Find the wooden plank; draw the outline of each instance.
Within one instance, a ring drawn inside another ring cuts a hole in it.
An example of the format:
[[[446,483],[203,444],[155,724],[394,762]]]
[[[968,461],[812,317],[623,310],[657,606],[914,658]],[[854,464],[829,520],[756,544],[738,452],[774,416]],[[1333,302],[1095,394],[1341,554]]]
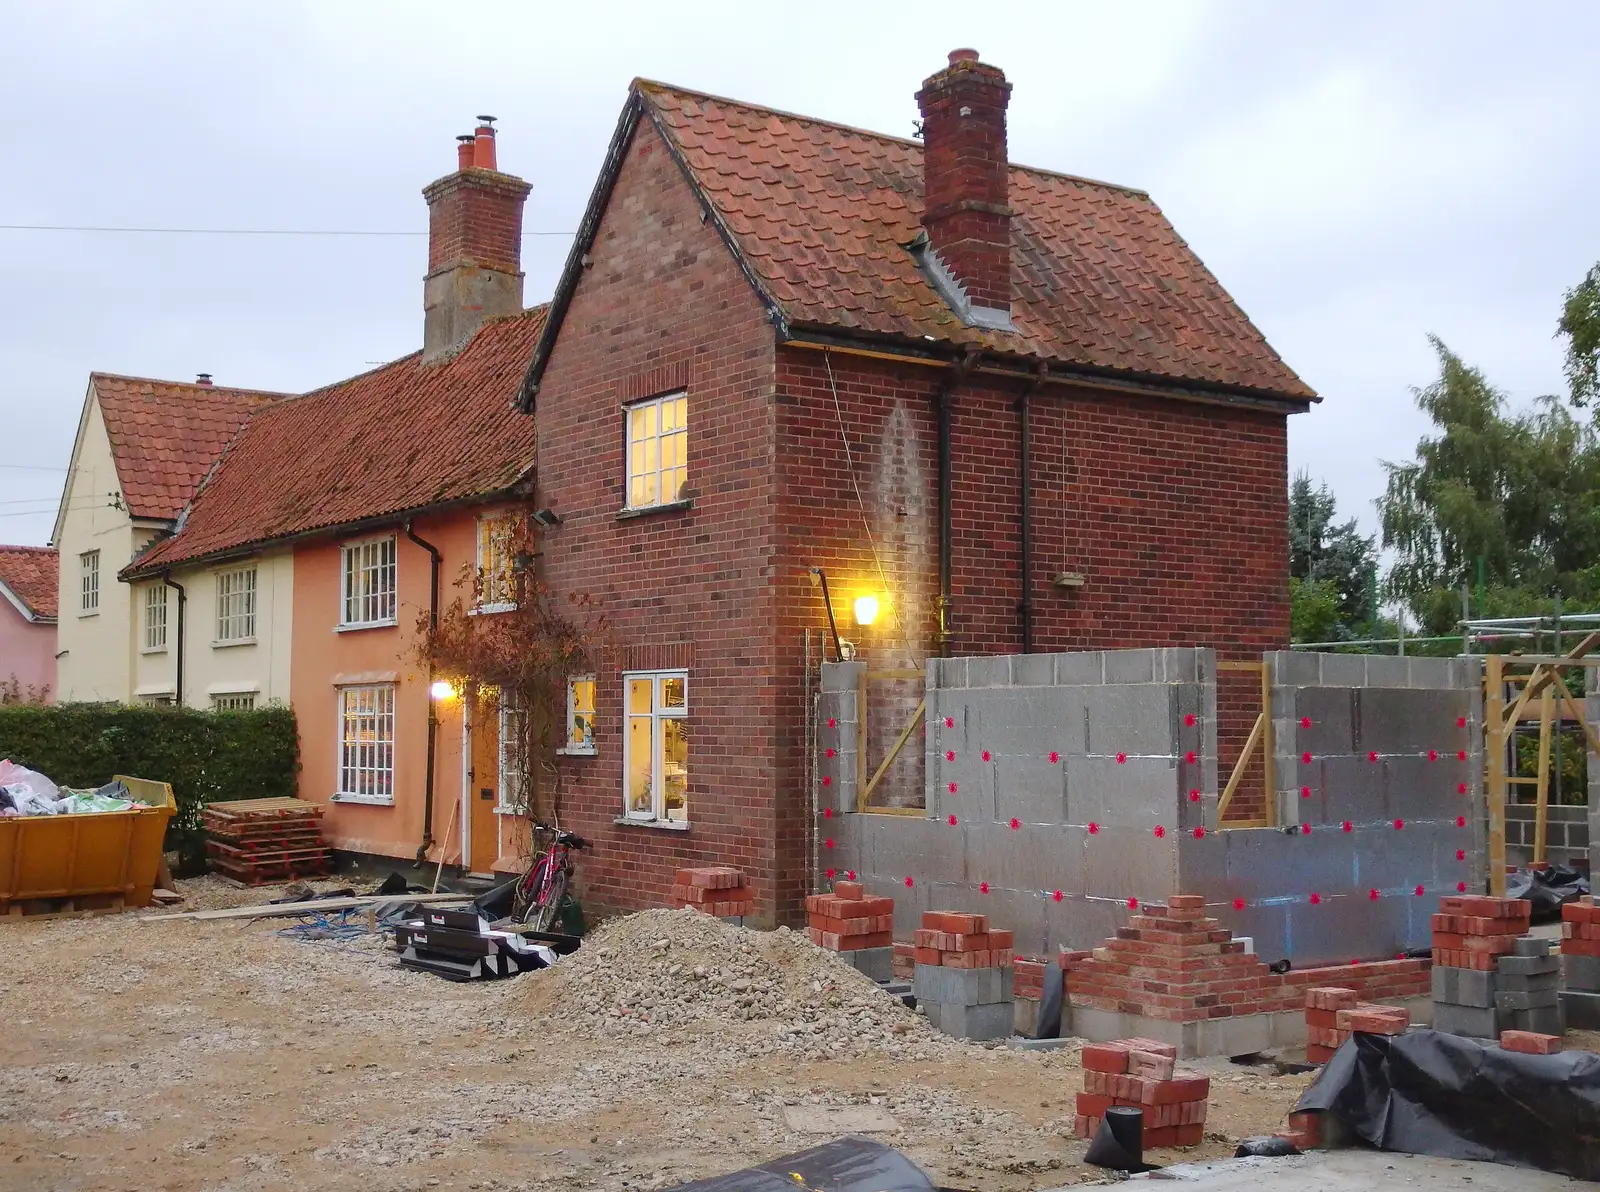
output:
[[[1218,827],[1224,826],[1226,813],[1248,763],[1252,753],[1260,740],[1265,716],[1264,712],[1259,714],[1244,745],[1240,756],[1235,764],[1231,775],[1218,804]]]
[[[1553,704],[1551,689],[1547,687],[1540,695],[1540,718],[1539,751],[1536,790],[1536,804],[1535,827],[1532,860],[1536,863],[1544,863],[1547,859],[1548,794],[1549,790],[1550,760],[1551,719]]]
[[[1490,893],[1498,898],[1505,894],[1505,815],[1506,793],[1505,736],[1507,722],[1504,715],[1504,685],[1501,655],[1491,654],[1485,658],[1485,749],[1486,779],[1485,784],[1488,826],[1488,856]]]
[[[1264,805],[1263,817],[1267,822],[1267,826],[1275,826],[1277,821],[1277,793],[1275,787],[1275,736],[1273,726],[1271,703],[1271,685],[1272,679],[1269,666],[1263,661],[1260,668],[1261,682],[1261,714]]]
[[[1561,701],[1582,728],[1587,742],[1589,752],[1594,755],[1600,755],[1600,735],[1596,734],[1582,708],[1563,683],[1556,688],[1561,692]]]
[[[1504,727],[1508,728],[1518,722],[1525,707],[1533,697],[1538,695],[1555,679],[1556,673],[1555,667],[1561,663],[1537,665],[1519,694],[1510,714],[1505,718]],[[1561,662],[1568,662],[1584,657],[1600,640],[1600,630],[1588,634],[1561,658]]]
[[[857,807],[858,812],[866,810],[871,795],[886,771],[893,762],[924,715],[926,707],[926,698],[920,701],[913,715],[864,790],[858,794]]]
[[[295,903],[271,904],[169,914],[139,916],[138,922],[153,922],[183,920],[216,920],[279,917],[310,912],[361,908],[396,901],[428,905],[471,902],[472,895],[442,893],[434,894],[372,895],[299,901]]]
[[[910,816],[923,817],[927,814],[924,808],[880,807],[869,807],[863,809],[861,814]]]
[[[1216,667],[1219,672],[1234,672],[1257,673],[1264,671],[1266,667],[1264,662],[1260,662],[1240,660],[1225,660],[1216,662]]]

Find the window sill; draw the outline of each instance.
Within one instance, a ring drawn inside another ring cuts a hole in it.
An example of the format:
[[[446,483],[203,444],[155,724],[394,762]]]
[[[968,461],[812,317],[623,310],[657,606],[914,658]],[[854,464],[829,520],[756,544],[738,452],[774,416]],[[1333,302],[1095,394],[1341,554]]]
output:
[[[563,747],[555,750],[557,756],[576,757],[598,757],[598,750],[594,747]]]
[[[252,646],[258,643],[255,636],[242,638],[225,640],[213,640],[210,646],[214,649],[222,649],[241,646]]]
[[[350,793],[337,793],[332,795],[330,801],[336,803],[355,804],[392,807],[395,800],[391,797]]]
[[[86,619],[98,616],[99,614],[99,610],[94,610],[90,611],[80,611],[77,615],[79,619]]]
[[[647,820],[628,816],[618,816],[612,822],[619,825],[661,831],[688,832],[691,826],[688,821]]]
[[[469,610],[467,615],[471,616],[503,613],[517,611],[518,605],[514,602],[500,602],[496,603],[478,605]]]
[[[142,648],[140,652],[144,656],[165,655],[168,651],[166,646],[155,648]]]
[[[625,521],[652,515],[691,510],[696,506],[693,497],[682,500],[637,508],[625,508],[617,513],[616,521]]]
[[[354,632],[373,629],[392,628],[397,626],[398,622],[394,619],[364,623],[342,623],[335,626],[334,632],[341,633]]]

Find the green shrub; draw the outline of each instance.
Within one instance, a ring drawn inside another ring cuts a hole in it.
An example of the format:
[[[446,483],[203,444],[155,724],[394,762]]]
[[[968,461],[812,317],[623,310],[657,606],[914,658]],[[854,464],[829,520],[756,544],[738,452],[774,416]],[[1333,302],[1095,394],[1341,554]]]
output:
[[[210,801],[296,796],[299,764],[296,720],[292,709],[278,704],[243,712],[223,712],[148,705],[71,703],[58,705],[14,704],[0,706],[0,757],[40,772],[61,786],[95,788],[122,774],[171,783],[178,809],[169,826],[165,848],[179,850],[182,870],[196,873],[204,864],[204,841],[199,812]]]

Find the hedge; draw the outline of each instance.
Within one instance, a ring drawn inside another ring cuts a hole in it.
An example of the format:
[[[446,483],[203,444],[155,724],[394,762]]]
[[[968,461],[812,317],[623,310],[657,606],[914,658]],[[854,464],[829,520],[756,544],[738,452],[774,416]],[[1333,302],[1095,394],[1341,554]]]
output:
[[[169,782],[179,809],[169,825],[166,848],[179,850],[182,871],[197,872],[204,866],[204,840],[199,811],[209,802],[239,799],[295,796],[299,766],[297,725],[292,709],[277,704],[249,711],[210,711],[150,705],[72,703],[56,705],[21,704],[0,706],[0,757],[40,772],[61,786],[95,788],[121,774]]]

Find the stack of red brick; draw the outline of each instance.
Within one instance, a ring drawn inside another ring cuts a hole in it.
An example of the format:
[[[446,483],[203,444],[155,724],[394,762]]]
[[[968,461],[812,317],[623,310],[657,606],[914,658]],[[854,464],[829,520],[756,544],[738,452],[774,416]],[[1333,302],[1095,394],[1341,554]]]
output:
[[[913,934],[915,964],[969,969],[1012,966],[1013,933],[1009,930],[989,929],[985,915],[950,912],[924,912],[922,926]]]
[[[743,872],[736,867],[714,866],[713,867],[681,868],[676,871],[671,904],[677,908],[688,907],[720,917],[740,917],[753,914],[755,893],[745,884]]]
[[[1600,958],[1600,906],[1595,905],[1592,896],[1562,906],[1562,936],[1561,951],[1563,955]]]
[[[807,933],[814,944],[831,951],[850,951],[891,947],[892,941],[894,899],[890,897],[868,897],[859,882],[837,882],[831,894],[810,895],[805,900],[808,922]]]
[[[1339,987],[1320,987],[1307,990],[1305,1015],[1307,1031],[1306,1057],[1308,1063],[1326,1063],[1353,1032],[1387,1035],[1402,1035],[1410,1026],[1409,1012],[1403,1008],[1361,1002],[1355,990]]]
[[[1135,1038],[1084,1046],[1081,1056],[1085,1089],[1076,1098],[1075,1134],[1080,1138],[1093,1138],[1107,1109],[1116,1105],[1143,1110],[1143,1147],[1150,1148],[1199,1145],[1203,1140],[1210,1077],[1176,1068],[1176,1047],[1152,1040]]]
[[[1528,931],[1531,904],[1525,900],[1473,895],[1443,897],[1440,902],[1440,912],[1431,916],[1433,964],[1446,967],[1490,971],[1496,970],[1498,957],[1515,953],[1515,939]],[[1600,931],[1595,942],[1600,943]]]

